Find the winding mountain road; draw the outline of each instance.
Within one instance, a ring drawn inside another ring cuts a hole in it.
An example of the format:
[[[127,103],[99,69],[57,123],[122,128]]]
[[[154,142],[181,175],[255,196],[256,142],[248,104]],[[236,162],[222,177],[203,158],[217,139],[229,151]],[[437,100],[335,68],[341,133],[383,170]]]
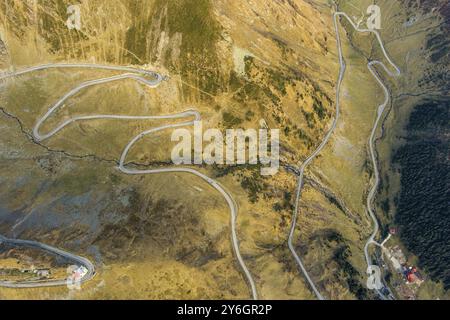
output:
[[[15,239],[10,239],[0,235],[0,243],[5,243],[16,246],[23,246],[37,249],[49,252],[49,253],[63,257],[79,265],[84,266],[87,270],[86,274],[80,279],[77,281],[81,284],[91,279],[95,274],[95,267],[89,260],[83,257],[75,255],[64,250],[41,243],[35,241]],[[67,280],[38,280],[34,281],[25,281],[21,282],[5,281],[0,281],[0,287],[15,288],[31,288],[44,287],[63,286],[68,284]]]
[[[374,230],[367,242],[364,248],[364,252],[368,267],[368,269],[371,265],[371,261],[368,249],[371,244],[376,244],[375,238],[379,230],[379,225],[372,208],[372,203],[379,184],[379,175],[375,149],[374,142],[376,133],[378,126],[389,100],[389,91],[382,81],[373,67],[375,65],[379,65],[385,70],[387,74],[393,77],[401,74],[400,70],[392,61],[386,51],[380,35],[377,30],[363,29],[359,28],[345,12],[334,12],[333,18],[338,50],[340,68],[336,88],[336,100],[335,117],[331,126],[321,143],[313,153],[304,161],[299,170],[296,194],[296,202],[288,240],[288,245],[291,252],[314,293],[319,300],[325,299],[319,291],[307,271],[301,259],[298,255],[293,244],[294,236],[299,213],[299,205],[304,179],[304,173],[306,169],[324,148],[330,139],[338,123],[340,114],[340,92],[346,69],[346,65],[343,53],[338,24],[338,17],[345,17],[356,31],[364,33],[374,33],[381,47],[383,53],[390,65],[397,71],[393,74],[381,61],[370,61],[368,64],[368,69],[383,89],[385,94],[385,101],[378,108],[377,116],[369,140],[369,144],[370,154],[374,168],[375,176],[375,180],[369,192],[367,199],[367,208],[374,225]]]
[[[41,134],[39,129],[46,120],[59,108],[64,107],[64,102],[84,89],[98,85],[126,79],[133,79],[151,88],[156,88],[165,78],[155,72],[135,68],[99,65],[95,64],[47,64],[9,73],[0,74],[0,80],[18,76],[37,71],[55,68],[87,68],[126,72],[120,75],[85,82],[70,91],[54,104],[37,122],[33,130],[33,136],[38,141],[43,141],[50,138],[61,131],[67,126],[78,121],[103,120],[132,120],[181,119],[194,116],[194,120],[149,129],[137,135],[126,145],[121,155],[119,163],[119,170],[125,174],[132,175],[138,175],[168,173],[186,173],[194,175],[202,179],[219,192],[225,199],[230,209],[231,223],[231,237],[234,253],[250,287],[253,299],[258,299],[256,287],[253,279],[240,253],[236,230],[237,206],[231,194],[219,183],[196,170],[182,167],[140,170],[126,166],[126,158],[132,147],[142,138],[159,131],[193,125],[194,121],[202,119],[196,110],[188,110],[177,114],[158,116],[95,115],[74,117],[62,123],[47,133]],[[381,119],[389,100],[389,91],[380,78],[374,66],[379,64],[389,76],[397,76],[401,74],[400,69],[391,60],[385,49],[380,35],[376,30],[360,29],[345,12],[334,12],[334,24],[338,49],[340,68],[336,89],[336,113],[333,123],[319,146],[302,164],[298,171],[298,180],[296,194],[296,202],[288,240],[288,246],[297,263],[316,296],[320,301],[325,299],[318,290],[295,250],[293,243],[295,231],[299,213],[299,206],[304,179],[305,171],[310,164],[315,159],[328,143],[337,125],[340,114],[340,91],[346,69],[346,65],[344,60],[338,26],[338,17],[345,17],[357,32],[370,33],[375,35],[388,62],[396,70],[393,74],[382,62],[372,61],[368,63],[368,69],[382,88],[385,94],[385,101],[378,108],[377,116],[369,140],[369,148],[375,174],[374,181],[367,198],[367,209],[373,222],[374,229],[364,248],[364,252],[367,264],[371,267],[371,259],[368,251],[371,244],[376,244],[375,238],[379,230],[379,226],[372,205],[379,183],[379,176],[375,145],[375,136]],[[13,240],[0,235],[0,241],[17,245],[32,246],[64,257],[74,261],[88,268],[88,273],[83,277],[82,282],[86,282],[94,276],[95,268],[89,260],[41,243],[27,240]],[[66,285],[66,280],[54,280],[56,281],[14,283],[0,282],[0,286],[17,288],[22,287],[37,287]]]
[[[374,67],[376,65],[380,66],[390,77],[397,77],[401,75],[401,71],[400,70],[391,59],[386,50],[384,44],[378,31],[369,29],[360,29],[346,13],[342,12],[335,12],[335,22],[338,16],[341,16],[347,19],[355,30],[362,33],[371,33],[375,35],[378,41],[384,56],[394,70],[396,72],[391,72],[386,66],[385,64],[379,61],[370,61],[367,66],[370,72],[383,90],[385,97],[384,102],[378,106],[376,119],[373,126],[369,139],[369,150],[374,172],[374,181],[368,193],[366,205],[368,211],[373,222],[373,231],[364,248],[364,252],[368,268],[371,264],[370,255],[368,251],[371,244],[376,244],[375,238],[379,230],[379,224],[372,206],[380,181],[375,143],[376,134],[382,117],[390,99],[390,95],[389,90],[380,77]]]
[[[138,134],[126,145],[121,155],[119,163],[119,170],[125,174],[132,175],[139,175],[169,173],[186,173],[194,175],[202,179],[220,193],[225,199],[230,209],[231,239],[234,253],[249,285],[253,299],[259,299],[253,278],[240,253],[239,242],[237,237],[236,226],[238,207],[230,193],[220,183],[193,169],[180,167],[142,170],[126,167],[126,158],[131,148],[142,138],[153,133],[164,130],[194,125],[194,121],[199,121],[201,117],[199,111],[189,110],[175,114],[155,116],[98,115],[80,116],[72,118],[60,124],[49,132],[44,134],[40,133],[40,128],[47,119],[58,109],[64,107],[64,102],[84,89],[94,86],[126,79],[133,79],[151,88],[156,88],[165,78],[156,72],[126,67],[91,64],[47,64],[0,75],[0,80],[2,80],[37,71],[55,68],[85,68],[109,70],[127,72],[125,74],[93,80],[82,83],[59,99],[37,122],[33,130],[33,137],[38,141],[43,141],[52,137],[74,122],[104,119],[105,120],[144,120],[167,119],[179,119],[194,116],[194,120],[152,128]],[[1,236],[0,240],[13,244],[31,245],[71,259],[86,267],[88,272],[81,282],[85,282],[92,278],[95,273],[93,264],[89,260],[71,254],[62,250],[37,242],[25,240],[14,240]],[[41,287],[66,285],[66,281],[50,281],[34,283],[26,282],[18,283],[0,282],[0,286],[19,288]],[[155,79],[148,79],[149,76]]]

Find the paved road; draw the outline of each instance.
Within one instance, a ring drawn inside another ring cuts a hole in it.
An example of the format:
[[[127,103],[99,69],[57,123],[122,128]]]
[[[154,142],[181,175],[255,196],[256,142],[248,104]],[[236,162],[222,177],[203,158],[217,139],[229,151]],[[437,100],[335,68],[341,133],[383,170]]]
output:
[[[296,194],[296,202],[288,240],[288,245],[291,252],[305,277],[316,296],[320,300],[326,300],[319,291],[308,273],[301,259],[298,255],[293,244],[294,236],[299,213],[299,206],[304,179],[304,172],[311,162],[316,158],[326,145],[330,139],[337,125],[340,114],[340,90],[346,67],[343,57],[336,15],[335,14],[334,24],[338,46],[340,69],[336,89],[336,98],[335,117],[331,127],[317,149],[304,161],[299,170]]]
[[[128,67],[96,64],[74,63],[73,64],[67,63],[54,63],[52,64],[48,64],[36,66],[19,70],[14,70],[10,72],[5,72],[0,74],[0,80],[15,77],[36,71],[40,71],[48,69],[69,68],[81,69],[79,68],[87,69],[99,69],[115,71],[127,72],[137,74],[141,74],[145,76],[150,76],[156,79],[156,81],[160,82],[165,79],[159,73],[143,69],[134,68]]]
[[[347,19],[356,31],[364,33],[371,33],[375,35],[379,43],[385,57],[395,71],[396,72],[391,72],[385,65],[385,64],[379,61],[371,61],[367,64],[369,70],[383,90],[385,95],[385,99],[383,103],[378,106],[377,116],[373,126],[369,140],[369,144],[370,154],[374,170],[375,179],[367,198],[367,209],[373,221],[374,226],[374,230],[365,247],[365,253],[367,264],[370,265],[370,258],[368,252],[368,245],[377,243],[374,240],[379,230],[379,225],[376,217],[373,211],[372,204],[374,198],[380,181],[376,151],[375,150],[375,137],[382,117],[390,98],[390,94],[388,89],[381,79],[374,67],[376,65],[380,66],[390,77],[397,77],[401,75],[400,69],[395,65],[386,51],[385,47],[380,35],[377,30],[364,29],[360,29],[346,13],[342,12],[335,12],[335,22],[338,16],[341,16]]]
[[[339,54],[340,70],[336,90],[336,115],[331,127],[317,149],[304,161],[299,170],[295,208],[288,240],[288,246],[300,268],[318,299],[323,300],[324,298],[317,289],[296,252],[293,243],[294,234],[299,211],[299,206],[305,171],[309,165],[325,147],[335,130],[340,115],[340,90],[346,67],[343,55],[337,20],[338,16],[344,16],[358,32],[375,34],[386,58],[396,71],[396,74],[391,73],[384,64],[378,61],[369,61],[368,68],[383,89],[386,97],[385,101],[378,109],[378,114],[369,141],[370,151],[375,173],[375,181],[370,191],[367,200],[367,207],[374,224],[374,231],[366,244],[364,251],[368,265],[371,263],[368,248],[374,241],[379,229],[379,225],[371,205],[379,183],[379,175],[374,144],[375,136],[380,120],[389,101],[389,91],[380,78],[373,66],[378,64],[391,76],[400,75],[400,71],[391,60],[384,47],[381,37],[377,31],[359,28],[346,13],[337,12],[333,15]],[[33,130],[33,134],[36,140],[42,141],[51,137],[68,125],[77,121],[84,121],[98,119],[132,120],[141,119],[172,119],[193,116],[198,120],[200,116],[196,111],[186,111],[178,114],[163,116],[133,116],[111,115],[99,115],[75,117],[64,122],[48,133],[43,135],[39,133],[39,128],[52,113],[63,105],[64,101],[87,87],[125,79],[133,79],[153,88],[158,86],[163,79],[158,73],[132,68],[82,64],[48,64],[10,73],[0,75],[0,80],[36,71],[52,68],[93,68],[131,72],[122,75],[85,82],[69,92],[56,103],[37,123]],[[144,136],[166,129],[193,125],[193,121],[163,126],[144,131],[131,140],[122,153],[120,161],[119,168],[124,174],[151,174],[175,172],[190,173],[201,178],[221,193],[229,205],[231,214],[232,240],[234,252],[251,288],[253,298],[257,300],[257,292],[253,279],[240,254],[236,231],[237,206],[230,194],[219,183],[197,171],[190,168],[175,168],[140,170],[125,167],[126,157],[132,146]],[[151,80],[138,76],[136,73],[152,76],[156,80]]]
[[[379,182],[379,175],[374,147],[374,142],[376,131],[385,108],[389,101],[389,91],[380,78],[373,67],[375,65],[379,65],[391,76],[395,76],[400,75],[400,70],[392,61],[386,51],[380,35],[376,30],[360,29],[346,13],[342,12],[334,12],[334,26],[337,40],[340,69],[336,89],[336,104],[335,117],[331,127],[317,149],[304,161],[299,170],[296,197],[296,202],[288,240],[288,246],[303,274],[318,299],[323,300],[325,299],[318,290],[308,273],[301,259],[296,252],[293,244],[293,240],[299,213],[299,205],[304,179],[304,173],[309,164],[314,160],[327,144],[331,137],[335,129],[339,119],[340,113],[340,95],[342,83],[346,69],[346,64],[343,55],[341,40],[338,25],[338,17],[343,16],[349,21],[356,31],[364,33],[371,33],[375,34],[386,58],[392,67],[396,70],[395,74],[388,70],[384,64],[378,61],[373,61],[369,62],[368,67],[370,71],[384,90],[386,98],[383,104],[379,106],[377,118],[373,127],[369,142],[372,161],[374,165],[375,177],[375,181],[369,193],[367,201],[367,207],[374,224],[374,230],[365,246],[364,252],[368,266],[371,265],[368,249],[369,245],[376,242],[374,240],[378,232],[379,228],[378,222],[373,212],[371,204],[375,195]]]
[[[125,162],[128,154],[133,145],[144,137],[159,131],[181,127],[190,126],[196,121],[201,119],[199,112],[194,110],[188,110],[177,114],[154,116],[99,115],[83,116],[74,117],[60,124],[49,132],[44,134],[40,133],[40,128],[45,121],[58,109],[63,107],[66,100],[84,89],[94,86],[121,80],[126,79],[133,79],[151,88],[156,88],[165,78],[155,72],[145,70],[123,67],[81,64],[47,64],[0,75],[0,80],[17,76],[32,72],[53,68],[89,68],[110,70],[128,72],[125,74],[84,82],[73,89],[66,94],[60,99],[47,111],[45,115],[38,120],[33,130],[33,136],[38,141],[43,141],[50,138],[58,133],[67,126],[78,121],[84,121],[104,119],[107,120],[139,120],[162,119],[180,119],[194,116],[193,120],[175,124],[166,125],[150,129],[140,133],[127,144],[121,155],[119,165],[119,170],[125,174],[136,175],[170,173],[186,173],[194,175],[202,179],[223,195],[230,209],[231,223],[231,237],[233,249],[239,264],[251,289],[252,298],[256,300],[258,296],[255,283],[240,253],[236,229],[236,224],[238,209],[237,205],[230,193],[220,183],[193,169],[180,167],[157,169],[139,170],[127,167]],[[53,248],[53,252],[66,256],[70,256],[71,254],[58,249]],[[27,287],[31,287],[30,283],[22,283],[15,286]],[[32,287],[46,286],[47,283],[32,284]],[[52,285],[66,285],[65,280],[64,283],[51,282]],[[84,282],[90,279],[88,276],[93,276],[93,272],[85,277]],[[39,244],[41,248],[46,247],[46,245],[34,242],[35,246]],[[139,75],[150,76],[154,79],[149,79]],[[92,263],[82,265],[88,266],[93,268]],[[26,240],[14,240],[21,242]]]
[[[91,279],[95,274],[95,268],[93,264],[87,259],[83,257],[75,255],[66,251],[44,244],[35,241],[14,239],[10,239],[0,235],[0,243],[5,243],[10,245],[30,247],[46,251],[52,254],[58,255],[63,257],[81,266],[83,266],[87,269],[87,273],[79,280],[80,285],[81,284]],[[17,288],[31,288],[42,287],[63,286],[67,285],[67,280],[40,280],[36,281],[26,281],[20,282],[4,281],[0,281],[0,287]]]
[[[370,258],[369,249],[370,245],[377,244],[375,238],[379,230],[379,224],[373,209],[372,204],[380,182],[377,158],[375,147],[375,141],[376,135],[381,119],[388,104],[390,96],[388,88],[383,82],[374,67],[376,65],[380,66],[389,76],[394,77],[400,76],[401,72],[391,59],[386,50],[380,35],[377,30],[374,30],[359,28],[347,14],[343,12],[337,12],[334,14],[335,24],[337,24],[337,17],[340,16],[346,18],[355,30],[362,33],[371,33],[375,35],[382,51],[384,56],[394,70],[395,72],[390,71],[385,64],[379,61],[370,61],[367,66],[369,70],[383,90],[385,95],[385,99],[383,103],[378,106],[376,119],[373,126],[369,140],[369,149],[374,171],[374,181],[372,186],[369,191],[366,204],[367,209],[373,222],[373,231],[365,245],[364,250],[365,257],[368,269],[372,266],[372,259]],[[341,48],[341,45],[338,32],[337,34],[338,44]],[[381,298],[386,299],[381,292],[377,291]],[[342,58],[342,50],[340,49],[340,55]]]

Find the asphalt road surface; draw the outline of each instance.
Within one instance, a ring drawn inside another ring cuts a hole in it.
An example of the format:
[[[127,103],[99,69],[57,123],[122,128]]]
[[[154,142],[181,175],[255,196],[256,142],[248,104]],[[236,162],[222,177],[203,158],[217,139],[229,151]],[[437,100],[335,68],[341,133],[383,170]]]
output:
[[[55,111],[64,106],[64,102],[84,89],[94,86],[126,79],[133,79],[151,88],[156,88],[165,78],[156,72],[126,67],[109,66],[93,64],[48,64],[29,68],[0,75],[0,80],[11,78],[33,72],[54,68],[84,68],[99,69],[128,72],[120,75],[88,81],[81,84],[67,93],[52,106],[37,122],[33,130],[33,137],[38,141],[44,141],[57,134],[67,126],[78,121],[101,120],[140,120],[163,119],[179,119],[189,117],[195,117],[190,121],[153,128],[140,133],[127,144],[120,158],[119,170],[125,174],[132,175],[139,175],[173,173],[186,173],[194,175],[202,179],[219,192],[225,199],[230,209],[231,239],[234,253],[247,281],[250,286],[252,297],[256,300],[258,296],[254,280],[243,259],[240,252],[236,229],[236,223],[238,211],[237,205],[230,193],[221,184],[198,171],[191,168],[175,167],[171,168],[140,170],[127,167],[125,162],[128,154],[133,145],[144,137],[159,131],[181,127],[190,126],[201,119],[199,112],[191,110],[169,115],[147,116],[105,115],[98,115],[80,116],[69,119],[60,124],[49,132],[44,134],[40,133],[40,127]],[[53,253],[68,257],[86,267],[89,271],[82,282],[89,280],[94,274],[94,267],[90,261],[59,249],[53,248],[41,243],[24,240],[13,240],[2,237],[5,242],[20,244],[32,244],[36,247],[51,249]],[[41,287],[61,285],[66,285],[66,281],[44,281],[37,283],[22,282],[13,284],[0,282],[0,286],[11,287]]]
[[[49,252],[49,253],[63,257],[80,266],[84,266],[87,270],[86,274],[80,279],[77,281],[81,284],[91,279],[95,274],[95,267],[89,260],[83,257],[75,255],[66,251],[35,241],[15,239],[10,239],[0,235],[0,243],[5,243],[11,245],[29,247]],[[67,280],[48,280],[26,281],[19,282],[7,281],[0,281],[0,286],[10,288],[34,288],[41,287],[64,286],[68,284]]]
[[[370,152],[375,174],[375,180],[369,192],[367,200],[367,208],[374,225],[374,229],[364,248],[364,252],[367,262],[368,268],[372,265],[368,249],[371,244],[377,244],[374,240],[379,230],[379,225],[372,208],[372,203],[379,184],[379,174],[374,143],[376,132],[384,111],[389,101],[389,91],[380,78],[373,66],[378,65],[382,67],[389,76],[398,76],[401,74],[400,70],[392,61],[386,51],[380,35],[376,30],[363,29],[359,28],[347,14],[343,12],[334,12],[334,24],[338,49],[340,68],[336,89],[336,100],[335,117],[331,127],[322,141],[315,151],[303,162],[298,171],[298,181],[296,195],[296,202],[292,221],[288,241],[288,245],[290,250],[311,288],[319,300],[325,299],[319,291],[307,271],[301,259],[296,252],[293,242],[299,211],[299,205],[304,179],[304,173],[306,169],[310,164],[320,153],[329,141],[335,129],[339,119],[340,113],[340,95],[342,82],[346,71],[346,64],[343,55],[341,40],[338,25],[338,17],[343,17],[347,19],[356,31],[364,33],[374,33],[381,47],[383,53],[391,66],[396,70],[393,74],[381,61],[369,61],[368,66],[369,70],[383,89],[385,94],[385,101],[378,108],[377,117],[372,130],[369,141]]]

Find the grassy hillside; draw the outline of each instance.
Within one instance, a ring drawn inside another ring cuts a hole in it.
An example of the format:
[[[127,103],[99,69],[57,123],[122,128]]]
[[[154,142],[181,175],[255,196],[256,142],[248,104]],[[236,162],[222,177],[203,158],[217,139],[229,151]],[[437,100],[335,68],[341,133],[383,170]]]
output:
[[[331,8],[328,1],[264,1],[256,2],[216,0],[81,0],[82,30],[69,30],[66,25],[68,0],[5,0],[0,5],[0,62],[3,69],[55,62],[90,62],[137,66],[158,71],[171,77],[154,91],[130,81],[113,83],[83,91],[68,101],[65,107],[43,125],[46,131],[69,117],[99,113],[138,115],[174,113],[194,108],[201,112],[206,128],[259,128],[261,120],[281,131],[281,160],[283,165],[298,165],[320,144],[334,117],[335,84],[339,68]],[[87,256],[97,264],[99,273],[87,286],[87,290],[73,296],[64,289],[42,289],[41,297],[104,298],[249,298],[248,288],[234,258],[229,238],[229,213],[223,198],[197,178],[179,174],[132,177],[121,175],[115,168],[119,155],[131,137],[164,121],[107,122],[101,121],[74,124],[46,142],[39,145],[28,136],[36,121],[56,100],[80,82],[110,76],[117,72],[74,70],[52,70],[24,76],[2,83],[0,94],[2,129],[0,162],[1,180],[9,188],[0,192],[0,232],[47,242]],[[295,243],[320,290],[327,297],[338,299],[372,298],[364,287],[365,264],[362,248],[372,228],[363,207],[372,171],[367,162],[367,141],[380,93],[366,67],[366,57],[379,55],[369,38],[341,30],[348,68],[342,93],[342,117],[333,139],[307,173],[308,178],[302,198]],[[231,191],[239,206],[238,233],[242,254],[253,275],[262,298],[309,299],[314,298],[286,245],[295,199],[296,177],[282,168],[274,178],[261,177],[257,166],[226,167],[217,166],[195,168],[217,179]],[[170,132],[142,139],[130,154],[130,161],[144,167],[170,166]],[[11,291],[0,289],[0,297],[34,297],[36,290]],[[401,10],[401,6],[383,3],[393,16]],[[388,24],[383,35],[387,42],[396,40],[387,34],[395,24]],[[403,52],[393,50],[394,58],[404,66]],[[344,10],[355,10],[345,1],[341,1]]]

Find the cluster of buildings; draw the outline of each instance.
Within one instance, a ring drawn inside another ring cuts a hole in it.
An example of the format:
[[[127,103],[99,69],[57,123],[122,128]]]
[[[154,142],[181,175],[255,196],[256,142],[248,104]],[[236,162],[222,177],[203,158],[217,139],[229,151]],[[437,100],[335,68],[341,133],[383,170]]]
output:
[[[38,278],[42,279],[45,278],[49,278],[51,274],[50,269],[45,268],[37,269],[32,268],[30,269],[22,269],[21,271],[22,273],[35,274]]]
[[[419,286],[424,282],[422,281],[424,281],[422,276],[418,271],[416,267],[407,267],[406,265],[404,266],[403,267],[403,274],[408,284],[415,284]]]
[[[400,274],[402,274],[407,284],[416,284],[420,286],[423,281],[422,275],[418,272],[417,268],[412,266],[408,266],[406,258],[400,247],[397,245],[388,250],[389,253],[388,256],[395,270]]]
[[[400,247],[397,245],[390,248],[384,248],[385,252],[391,263],[393,267],[399,276],[398,280],[395,280],[393,284],[398,295],[404,299],[415,300],[418,289],[424,280],[422,276],[416,267],[408,265],[406,257]]]

